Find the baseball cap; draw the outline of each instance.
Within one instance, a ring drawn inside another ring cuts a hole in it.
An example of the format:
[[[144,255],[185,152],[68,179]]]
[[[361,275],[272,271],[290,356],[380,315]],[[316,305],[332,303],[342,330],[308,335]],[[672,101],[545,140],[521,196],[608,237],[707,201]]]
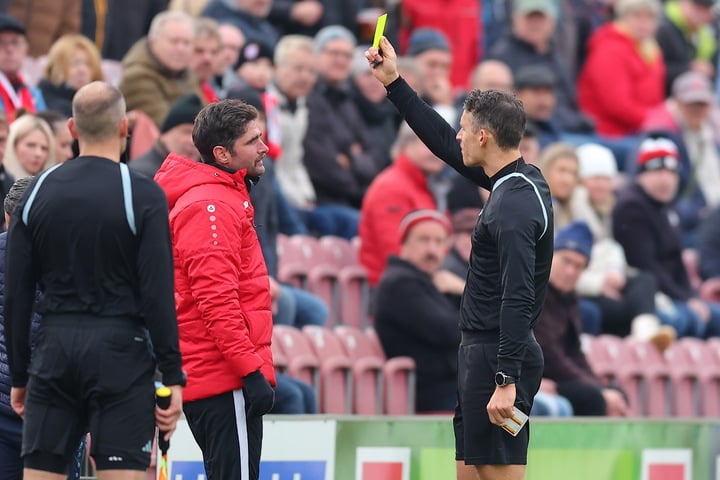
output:
[[[22,35],[26,35],[26,31],[22,24],[13,16],[8,14],[0,14],[0,32],[11,31]]]
[[[547,87],[554,88],[556,83],[556,77],[553,71],[545,65],[538,64],[536,65],[530,65],[521,67],[518,71],[515,77],[514,83],[517,90],[525,88],[534,88]]]
[[[672,86],[672,96],[679,101],[683,103],[713,103],[715,98],[709,79],[704,75],[697,72],[688,71],[682,74],[675,79]]]
[[[527,14],[534,12],[539,12],[552,17],[557,17],[557,6],[555,0],[515,0],[513,9],[514,13]]]

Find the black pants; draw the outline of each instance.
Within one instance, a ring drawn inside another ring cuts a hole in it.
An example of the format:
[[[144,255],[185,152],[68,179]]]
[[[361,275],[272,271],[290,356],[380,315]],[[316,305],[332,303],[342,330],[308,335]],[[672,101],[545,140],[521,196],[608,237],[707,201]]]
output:
[[[257,480],[259,476],[259,469],[263,432],[262,416],[248,417],[243,391],[235,390],[204,399],[184,403],[183,410],[192,433],[202,452],[207,480]]]
[[[640,272],[635,275],[628,276],[625,288],[621,293],[623,297],[618,301],[605,297],[591,297],[587,299],[594,302],[600,307],[602,314],[602,332],[624,337],[630,333],[632,320],[638,315],[646,313],[655,313],[655,293],[657,289],[657,283],[652,273]]]
[[[578,381],[557,381],[557,388],[558,394],[568,399],[573,408],[574,415],[579,416],[606,416],[606,404],[602,392],[602,388],[598,386]]]

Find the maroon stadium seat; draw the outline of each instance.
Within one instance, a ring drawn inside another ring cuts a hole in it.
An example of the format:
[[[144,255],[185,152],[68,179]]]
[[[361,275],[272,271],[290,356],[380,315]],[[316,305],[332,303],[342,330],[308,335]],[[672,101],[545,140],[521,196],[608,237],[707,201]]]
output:
[[[623,357],[617,367],[622,368],[633,364],[640,369],[642,376],[640,387],[639,403],[640,411],[644,416],[665,417],[672,415],[670,390],[672,387],[669,367],[661,353],[653,344],[628,337],[624,342],[627,355]],[[627,388],[622,380],[618,382],[622,388]],[[636,368],[629,368],[634,376]]]
[[[359,265],[347,265],[341,269],[338,277],[340,294],[340,312],[339,316],[341,324],[352,326],[359,328],[364,328],[370,324],[369,316],[370,294],[370,288],[365,268]]]
[[[384,398],[385,412],[392,415],[407,415],[414,414],[415,410],[415,396],[416,382],[415,363],[413,359],[409,357],[396,357],[387,359],[384,352],[380,341],[374,328],[368,327],[365,331],[368,338],[371,342],[373,350],[386,360],[384,368],[384,376],[385,378],[384,389],[385,400]]]
[[[341,341],[347,354],[353,365],[354,391],[354,413],[372,415],[378,415],[383,413],[384,368],[386,362],[383,356],[379,355],[375,350],[370,339],[358,328],[347,326],[339,326],[334,329],[335,334]]]
[[[310,271],[316,262],[317,240],[313,237],[301,235],[286,236],[280,235],[278,239],[278,279],[282,282],[288,283],[299,288],[307,288],[307,278]]]
[[[341,342],[330,329],[312,325],[303,327],[302,332],[309,341],[320,362],[321,379],[320,390],[320,409],[321,413],[344,414],[353,414],[353,387],[352,364]]]
[[[301,331],[294,327],[283,325],[275,325],[273,328],[273,344],[282,351],[285,357],[287,365],[286,373],[291,376],[307,383],[314,388],[317,399],[320,389],[320,363],[308,339],[303,335]]]
[[[711,417],[715,418],[720,416],[720,355],[713,350],[712,342],[690,337],[686,337],[676,341],[676,346],[685,350],[696,374],[700,389],[699,396],[699,414],[705,417]]]

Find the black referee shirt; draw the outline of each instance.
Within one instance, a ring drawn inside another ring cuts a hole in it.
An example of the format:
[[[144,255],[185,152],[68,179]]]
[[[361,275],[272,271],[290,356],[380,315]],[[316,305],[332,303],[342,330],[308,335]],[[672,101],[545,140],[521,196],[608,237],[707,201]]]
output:
[[[412,128],[433,153],[471,181],[492,192],[480,216],[473,233],[470,266],[461,305],[460,330],[475,332],[499,332],[498,370],[519,378],[530,332],[540,316],[546,293],[553,251],[553,223],[552,204],[549,189],[540,171],[520,158],[506,166],[491,178],[486,175],[482,168],[465,166],[456,133],[435,111],[419,98],[403,79],[399,78],[387,87],[389,97]]]
[[[87,314],[100,317],[121,317],[144,322],[148,329],[164,382],[169,385],[180,383],[182,375],[173,287],[173,264],[168,219],[167,201],[163,192],[152,180],[134,172],[130,173],[132,189],[132,213],[137,233],[131,231],[126,213],[119,163],[99,157],[79,157],[60,166],[45,177],[31,205],[27,225],[22,220],[24,207],[38,179],[34,181],[13,214],[8,235],[5,288],[5,323],[13,385],[20,387],[26,384],[30,352],[28,338],[31,314],[37,284],[43,294],[36,310],[42,314]]]

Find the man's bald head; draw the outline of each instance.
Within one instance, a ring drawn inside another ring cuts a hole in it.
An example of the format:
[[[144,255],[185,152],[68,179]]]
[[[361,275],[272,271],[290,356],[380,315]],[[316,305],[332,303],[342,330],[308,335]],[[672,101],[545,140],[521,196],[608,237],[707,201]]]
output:
[[[480,62],[475,68],[471,76],[471,88],[483,90],[497,90],[510,93],[513,91],[513,75],[511,69],[504,63],[500,61],[491,59]]]
[[[72,106],[74,128],[80,141],[91,143],[101,142],[117,137],[121,124],[125,118],[126,112],[126,104],[121,92],[115,87],[105,82],[97,81],[86,85],[77,91],[73,99]]]

